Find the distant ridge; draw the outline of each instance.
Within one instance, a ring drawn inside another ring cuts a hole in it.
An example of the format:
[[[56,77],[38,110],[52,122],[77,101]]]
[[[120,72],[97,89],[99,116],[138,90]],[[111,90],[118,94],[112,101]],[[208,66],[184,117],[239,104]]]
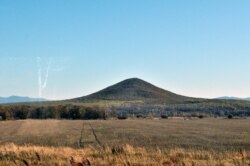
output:
[[[133,101],[138,100],[146,102],[161,103],[182,103],[187,101],[194,100],[194,98],[187,97],[179,95],[163,89],[157,87],[145,81],[138,78],[130,78],[108,87],[104,89],[90,95],[78,98],[73,99],[70,101],[83,102],[87,102],[85,101],[92,102],[98,100],[102,100],[129,101]]]
[[[0,104],[15,103],[31,102],[45,101],[49,101],[47,99],[39,98],[21,97],[23,96],[11,96],[9,97],[0,97]]]
[[[222,96],[224,97],[219,97],[214,99],[227,100],[243,100],[250,101],[250,97],[248,98],[242,98],[230,96]]]

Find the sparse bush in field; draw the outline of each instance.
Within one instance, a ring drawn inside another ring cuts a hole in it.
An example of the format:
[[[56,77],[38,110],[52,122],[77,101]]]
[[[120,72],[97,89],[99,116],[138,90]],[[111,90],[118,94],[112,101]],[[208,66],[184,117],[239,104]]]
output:
[[[198,115],[199,120],[200,119],[203,119],[204,117],[204,115]]]
[[[146,118],[146,116],[141,114],[137,115],[136,114],[136,118]]]
[[[128,116],[126,115],[120,115],[117,117],[119,120],[123,120],[128,119]]]
[[[168,119],[168,116],[166,115],[161,115],[161,118],[164,119]]]
[[[134,147],[131,146],[127,144],[123,144],[125,145],[119,145],[111,147],[111,150],[112,154],[127,154],[125,153],[129,154],[133,154],[134,152]]]
[[[231,114],[229,114],[228,117],[228,119],[233,119],[233,115]]]

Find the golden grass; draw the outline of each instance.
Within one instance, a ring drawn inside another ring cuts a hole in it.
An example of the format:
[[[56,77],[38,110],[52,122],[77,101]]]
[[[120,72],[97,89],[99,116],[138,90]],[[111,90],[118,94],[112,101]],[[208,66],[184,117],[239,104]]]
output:
[[[151,166],[164,165],[176,165],[189,166],[194,165],[201,166],[206,165],[213,166],[233,166],[250,165],[250,153],[245,151],[225,152],[218,152],[201,150],[175,149],[170,149],[165,152],[159,149],[155,149],[147,150],[143,148],[135,147],[126,144],[114,147],[88,147],[80,149],[75,149],[67,147],[53,147],[31,146],[28,145],[24,146],[18,146],[14,144],[6,144],[0,146],[0,166],[10,166],[14,165],[21,166],[26,165],[33,166],[37,165],[44,166],[69,166],[71,157],[72,155],[76,161],[82,158],[88,159],[91,163],[91,165],[104,166],[121,165],[134,166],[153,165]]]

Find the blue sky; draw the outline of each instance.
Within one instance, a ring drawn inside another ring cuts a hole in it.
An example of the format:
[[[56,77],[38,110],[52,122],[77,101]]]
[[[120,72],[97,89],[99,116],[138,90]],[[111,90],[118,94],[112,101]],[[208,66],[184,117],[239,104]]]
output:
[[[51,99],[63,99],[86,95],[127,78],[138,77],[170,91],[184,95],[198,97],[209,97],[227,96],[250,97],[250,79],[249,75],[250,67],[250,0],[232,0],[134,0],[71,0],[45,0],[41,1],[37,0],[0,0],[0,96],[18,95],[36,97],[40,96]]]

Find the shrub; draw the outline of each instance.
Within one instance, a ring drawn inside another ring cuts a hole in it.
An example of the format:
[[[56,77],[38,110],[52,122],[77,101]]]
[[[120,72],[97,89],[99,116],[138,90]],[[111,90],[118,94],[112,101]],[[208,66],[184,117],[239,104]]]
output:
[[[199,120],[200,119],[203,119],[204,117],[204,115],[198,115]]]
[[[27,119],[28,111],[29,110],[19,110],[15,112],[15,118],[18,119]]]
[[[140,115],[136,115],[137,118],[147,118],[143,115],[139,114]]]
[[[86,109],[85,112],[86,110],[84,117],[85,115],[85,119],[103,119],[105,115],[103,111],[95,110],[97,109],[92,108],[88,107],[90,108],[86,108]]]
[[[113,117],[117,117],[117,111],[115,110],[111,110],[110,112],[110,116]]]
[[[228,117],[228,119],[233,119],[233,115],[229,114]]]
[[[0,112],[1,121],[2,120],[6,120],[6,113],[4,112]]]
[[[120,115],[117,117],[119,120],[123,120],[128,119],[128,116],[126,115]]]
[[[69,109],[69,115],[71,119],[81,119],[81,115],[80,111],[78,107],[73,107]]]
[[[32,114],[31,117],[35,119],[45,119],[45,117],[44,108],[42,107],[36,107],[38,108],[34,108],[31,113]]]
[[[60,117],[63,119],[69,119],[70,117],[70,115],[68,111],[64,109],[63,108],[60,112]]]
[[[164,119],[168,119],[168,116],[166,115],[161,115],[161,118]]]

